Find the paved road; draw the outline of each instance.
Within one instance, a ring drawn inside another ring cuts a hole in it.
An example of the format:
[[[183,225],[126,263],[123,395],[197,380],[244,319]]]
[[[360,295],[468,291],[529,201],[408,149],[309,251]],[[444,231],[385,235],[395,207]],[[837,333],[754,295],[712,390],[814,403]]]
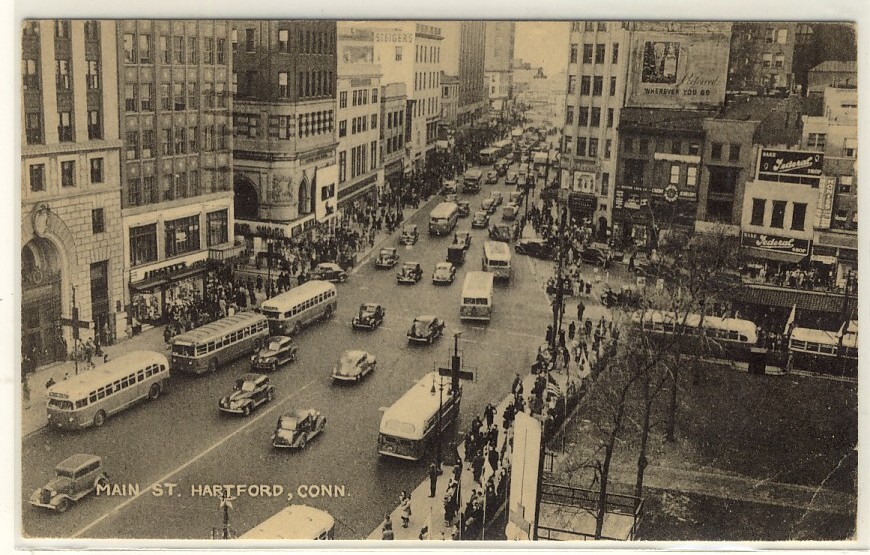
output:
[[[240,534],[286,506],[288,491],[301,501],[327,510],[337,518],[336,536],[342,539],[363,539],[396,504],[401,489],[412,490],[425,476],[425,462],[412,463],[378,457],[376,442],[381,407],[389,406],[426,372],[448,363],[454,330],[463,332],[460,344],[466,364],[476,370],[477,381],[466,385],[461,418],[455,431],[466,429],[469,419],[487,403],[504,397],[514,373],[529,366],[551,315],[542,287],[549,265],[520,256],[514,258],[514,277],[509,285],[496,287],[494,319],[488,324],[461,324],[458,318],[459,293],[466,271],[479,269],[485,230],[476,230],[467,260],[452,286],[434,287],[430,276],[436,262],[444,259],[450,238],[430,238],[427,234],[428,207],[411,219],[422,231],[418,245],[400,249],[402,260],[418,260],[424,268],[424,280],[413,286],[397,286],[393,272],[378,270],[367,260],[339,290],[339,308],[332,320],[304,331],[299,337],[300,359],[272,376],[277,389],[276,399],[248,419],[221,416],[217,410],[216,401],[249,366],[244,358],[213,375],[199,378],[172,378],[171,391],[152,404],[140,405],[113,418],[102,428],[69,434],[45,429],[25,439],[22,451],[24,535],[43,537],[150,538],[207,538],[221,519],[218,498],[192,494],[191,488],[211,484],[280,484],[285,491],[276,498],[237,496],[230,514],[231,524]],[[140,495],[88,498],[61,516],[32,507],[25,502],[31,491],[46,481],[55,463],[75,452],[91,452],[103,456],[113,484],[138,484]],[[273,452],[268,441],[278,416],[285,410],[311,407],[321,410],[328,418],[326,432],[301,452]],[[378,369],[361,384],[350,387],[333,387],[328,376],[341,351],[353,348],[365,349],[378,357]],[[404,335],[414,315],[434,312],[447,320],[446,336],[431,346],[408,345]],[[375,332],[355,332],[348,324],[361,302],[378,301],[387,307],[386,324]],[[301,500],[298,496],[300,485],[343,487],[344,496]],[[506,194],[514,188],[500,185],[484,185],[480,194],[471,197],[473,210],[493,188]],[[160,483],[178,483],[175,495],[155,496],[151,486]],[[458,230],[470,229],[470,219],[461,219]]]

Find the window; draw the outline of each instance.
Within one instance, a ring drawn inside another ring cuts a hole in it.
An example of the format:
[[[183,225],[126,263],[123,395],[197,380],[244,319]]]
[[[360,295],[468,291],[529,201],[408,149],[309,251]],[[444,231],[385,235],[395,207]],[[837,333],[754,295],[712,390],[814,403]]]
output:
[[[214,127],[210,126],[205,126],[203,129],[203,150],[208,151],[213,151],[215,147],[214,134],[215,134]]]
[[[147,129],[142,131],[141,144],[141,158],[146,159],[154,158],[154,147],[155,141],[154,130]]]
[[[238,50],[238,30],[234,28],[234,29],[231,30],[231,47],[233,52],[237,52]]]
[[[173,36],[173,56],[175,64],[182,64],[185,62],[184,53],[184,37],[180,36]]]
[[[579,108],[579,119],[578,126],[587,126],[589,122],[589,108],[584,106]]]
[[[788,35],[788,29],[778,29],[776,32],[776,42],[779,44],[786,44]]]
[[[772,64],[772,54],[770,53],[764,53],[762,59],[762,66],[765,67],[770,67]]]
[[[609,159],[611,158],[612,148],[612,140],[610,139],[606,139],[605,142],[605,146],[604,157],[605,159]]]
[[[209,64],[214,64],[214,53],[215,47],[214,38],[210,37],[204,37],[204,63]]]
[[[809,133],[807,143],[807,147],[820,150],[824,150],[826,143],[826,133]]]
[[[345,137],[347,134],[347,120],[341,120],[339,123],[339,137]]]
[[[142,226],[131,227],[129,231],[130,253],[130,259],[131,265],[135,266],[155,261],[157,260],[157,228],[156,223]]]
[[[731,144],[729,150],[729,161],[738,162],[740,158],[740,152],[741,148],[739,144]]]
[[[647,153],[649,150],[649,139],[646,137],[641,137],[639,143],[639,151],[642,153]]]
[[[103,158],[99,157],[90,159],[90,179],[91,183],[103,183]]]
[[[680,165],[676,164],[672,164],[670,168],[670,176],[669,183],[671,184],[678,185],[680,180]]]
[[[339,183],[346,181],[347,151],[343,151],[339,153],[339,162],[338,166],[339,176]]]
[[[572,136],[565,135],[563,138],[562,152],[569,153],[570,153],[571,145],[573,138]]]
[[[173,153],[173,133],[171,128],[163,130],[162,143],[161,151],[163,155],[171,156]]]
[[[616,90],[617,78],[615,77],[611,77],[610,80],[609,96],[615,96],[616,94]]]
[[[784,55],[782,54],[778,54],[775,56],[774,63],[774,67],[779,68],[783,68],[784,66]]]
[[[723,143],[713,142],[711,146],[711,159],[716,160],[720,160],[722,156]]]
[[[99,62],[96,60],[87,60],[86,75],[86,87],[89,89],[100,89],[99,70]]]
[[[198,214],[190,217],[167,221],[165,224],[165,248],[166,258],[194,251],[199,250],[200,246],[199,219]]]
[[[601,109],[597,107],[593,107],[591,110],[591,121],[590,125],[593,127],[600,127],[601,121]]]
[[[608,107],[607,112],[607,121],[606,125],[608,128],[612,128],[614,123],[614,109]]]
[[[68,90],[70,87],[69,60],[56,60],[56,85],[58,90]]]
[[[787,201],[773,201],[772,213],[770,227],[775,228],[780,228],[780,229],[784,227],[784,221]]]
[[[279,29],[278,34],[278,51],[285,53],[289,52],[289,30],[285,29]]]
[[[219,245],[228,242],[228,214],[227,210],[215,211],[207,214],[207,245],[212,246]]]
[[[231,92],[234,94],[238,94],[238,74],[237,70],[232,72],[231,83]]]
[[[288,76],[288,72],[280,72],[278,75],[278,96],[281,98],[285,98],[289,96]]]
[[[132,177],[128,179],[127,190],[127,206],[138,206],[142,204],[141,189],[141,182],[139,178]]]
[[[593,60],[593,44],[583,44],[583,64],[591,64]]]
[[[25,59],[22,63],[22,70],[24,74],[23,85],[25,90],[39,90],[39,77],[37,69],[37,59]]]
[[[73,127],[71,115],[70,111],[58,112],[58,136],[60,142],[72,142],[74,139]]]
[[[259,114],[253,114],[248,116],[247,125],[248,123],[248,138],[259,138],[259,132],[258,128],[259,124]]]
[[[793,207],[791,229],[794,230],[804,230],[807,207],[807,203],[794,203]]]
[[[89,140],[94,140],[103,139],[102,134],[101,115],[99,110],[88,110],[88,136]]]
[[[592,91],[593,96],[601,96],[603,93],[603,76],[595,76],[593,79],[593,93]]]
[[[687,176],[686,185],[694,187],[697,183],[697,178],[698,166],[687,166]]]
[[[590,94],[591,90],[591,80],[590,76],[581,76],[581,87],[580,94],[585,96]]]
[[[182,82],[174,82],[173,85],[173,91],[174,109],[177,111],[183,111],[185,108],[185,104],[184,83]]]
[[[371,161],[370,170],[375,170],[377,166],[377,141],[371,141],[370,146],[370,157]]]
[[[226,64],[226,40],[222,38],[216,39],[217,64]]]
[[[671,154],[673,154],[677,155],[681,154],[681,142],[677,140],[673,140],[671,144]]]
[[[40,192],[45,190],[45,168],[44,164],[34,164],[29,166],[30,188],[31,192]]]
[[[378,115],[376,114],[372,114],[371,117],[371,124],[370,126],[372,130],[377,129],[378,121]]]
[[[613,43],[612,46],[612,63],[614,64],[618,63],[619,53],[619,43]]]
[[[584,22],[584,30],[587,31],[594,31],[595,27],[595,22],[591,21],[588,21]]]
[[[188,59],[188,64],[198,64],[198,37],[188,37],[188,45],[187,49]]]
[[[189,129],[188,134],[188,153],[198,153],[198,138],[199,134],[198,131],[198,127],[194,126]]]
[[[135,44],[135,40],[134,34],[130,33],[126,33],[123,38],[124,52],[124,58],[126,63],[137,63],[137,60]]]
[[[605,54],[606,44],[595,44],[595,63],[600,64],[604,63],[605,58]]]
[[[104,208],[98,208],[92,210],[92,233],[96,234],[105,232]]]
[[[75,161],[62,161],[61,164],[61,183],[62,187],[71,187],[75,186]]]
[[[251,53],[255,52],[255,30],[248,27],[245,31],[245,48],[246,52]]]
[[[139,107],[140,111],[145,112],[153,111],[153,85],[150,83],[143,83],[139,85]],[[128,103],[135,104],[135,89],[133,89],[134,85],[128,84],[127,87],[133,90],[125,94],[133,94],[132,98],[125,98],[125,107],[129,105]],[[131,109],[128,107],[128,111],[135,111],[135,107]]]
[[[169,83],[161,83],[161,106],[162,110],[167,111],[172,109],[171,91]]]
[[[396,46],[395,49],[395,61],[402,61],[403,56],[402,47],[403,46]]]
[[[578,45],[576,44],[571,44],[570,47],[569,63],[577,63],[578,53]]]
[[[586,156],[586,137],[578,137],[575,151],[578,156]]]
[[[193,109],[197,109],[198,105],[198,97],[197,83],[189,81],[187,85],[188,108]]]
[[[347,108],[347,91],[341,91],[339,95],[339,108]]]
[[[42,127],[40,113],[37,112],[33,113],[27,113],[25,118],[26,122],[26,140],[28,144],[42,144],[43,140]]]
[[[167,65],[171,63],[171,53],[169,43],[169,37],[165,35],[161,35],[159,38],[159,46],[161,55],[162,63]]]
[[[572,106],[567,106],[566,109],[566,124],[569,125],[573,125],[574,123],[574,107]]]
[[[598,154],[598,138],[589,138],[589,145],[588,156],[592,157],[596,157]]]
[[[690,143],[688,149],[688,154],[694,156],[698,156],[700,153],[700,145],[697,143]]]
[[[126,131],[126,160],[133,160],[138,158],[139,144],[139,131]]]
[[[576,90],[576,82],[577,80],[575,75],[569,75],[568,80],[568,91],[567,89],[568,94],[574,94]]]

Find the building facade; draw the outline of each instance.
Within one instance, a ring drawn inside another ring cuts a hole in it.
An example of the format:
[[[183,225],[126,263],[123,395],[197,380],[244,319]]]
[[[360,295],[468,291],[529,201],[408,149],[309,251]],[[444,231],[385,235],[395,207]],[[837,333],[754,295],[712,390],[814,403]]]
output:
[[[401,198],[401,187],[404,179],[405,157],[407,95],[404,83],[390,83],[381,86],[380,103],[380,122],[381,157],[380,164],[383,168],[385,193],[396,193],[396,199]]]
[[[338,146],[337,155],[338,177],[338,208],[340,216],[344,216],[346,207],[352,206],[359,207],[376,205],[378,191],[383,187],[383,167],[378,153],[381,139],[380,127],[383,123],[379,97],[381,93],[381,68],[374,63],[373,31],[358,29],[339,21],[337,29],[338,34],[337,53],[337,96]]]
[[[728,75],[728,91],[749,91],[766,93],[774,91],[787,92],[791,90],[794,81],[792,68],[798,24],[794,22],[740,22],[733,25],[731,39]]]
[[[491,110],[498,112],[504,110],[512,97],[513,90],[512,69],[512,63],[514,59],[516,23],[509,21],[487,21],[485,31],[485,49],[484,64],[487,93]]]
[[[826,61],[814,67],[808,71],[807,82],[807,95],[825,95],[828,87],[847,89],[856,89],[858,81],[857,61]]]
[[[233,230],[232,153],[230,72],[232,60],[229,26],[225,21],[199,20],[121,20],[117,26],[120,114],[124,145],[121,169],[124,271],[129,283],[130,319],[145,325],[162,322],[170,305],[203,294],[207,286],[209,250],[231,247],[234,241]]]
[[[324,20],[256,20],[252,21],[232,21],[231,41],[233,52],[232,80],[234,96],[233,117],[234,149],[233,153],[236,229],[245,239],[246,249],[260,253],[266,250],[264,239],[271,236],[290,238],[313,232],[319,223],[328,225],[336,217],[336,146],[336,22]]]
[[[75,345],[72,327],[61,324],[61,318],[73,319],[75,306],[79,320],[86,322],[89,329],[80,329],[81,340],[93,337],[97,343],[107,344],[125,334],[124,256],[121,209],[120,153],[116,23],[112,21],[77,20],[25,21],[22,28],[22,70],[21,203],[22,353],[25,370],[65,358]]]
[[[442,125],[449,129],[456,129],[458,122],[458,114],[459,92],[460,83],[458,77],[451,75],[442,75],[441,81],[442,95],[441,99],[442,113]]]

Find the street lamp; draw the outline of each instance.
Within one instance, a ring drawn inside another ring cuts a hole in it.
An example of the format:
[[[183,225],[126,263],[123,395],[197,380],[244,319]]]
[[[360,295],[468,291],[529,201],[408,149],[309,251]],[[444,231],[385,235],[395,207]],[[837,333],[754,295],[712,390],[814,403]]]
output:
[[[443,388],[444,390],[443,376],[439,376],[439,407],[437,419],[437,435],[435,463],[440,475],[442,471],[441,467],[442,463],[442,424],[441,415],[443,408]],[[430,393],[434,395],[436,387],[435,384],[435,378],[433,374],[433,384]]]

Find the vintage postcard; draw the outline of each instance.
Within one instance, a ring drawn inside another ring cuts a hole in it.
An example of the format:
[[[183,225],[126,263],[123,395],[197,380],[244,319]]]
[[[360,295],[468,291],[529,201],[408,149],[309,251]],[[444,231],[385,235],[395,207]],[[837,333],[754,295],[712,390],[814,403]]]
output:
[[[19,540],[31,546],[52,540],[204,540],[232,547],[239,540],[426,540],[731,542],[807,540],[849,542],[858,539],[858,27],[853,22],[588,20],[65,19],[33,17],[17,24],[20,171],[20,288],[20,489],[16,504]]]

